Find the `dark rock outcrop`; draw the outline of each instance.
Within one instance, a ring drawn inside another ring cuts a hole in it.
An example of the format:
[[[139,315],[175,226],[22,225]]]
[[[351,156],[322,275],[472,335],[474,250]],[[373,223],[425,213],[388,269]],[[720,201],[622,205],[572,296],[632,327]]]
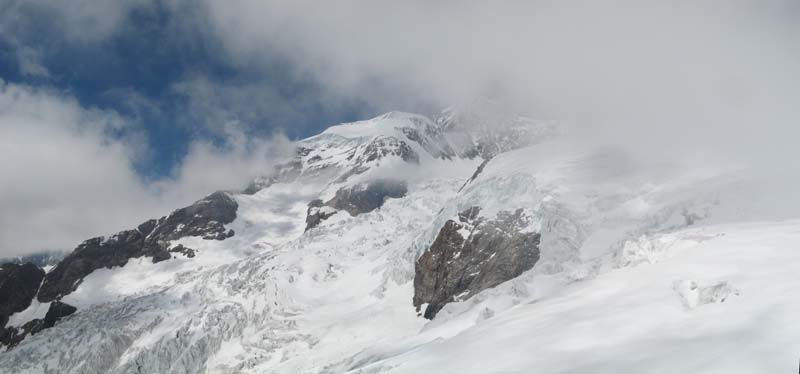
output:
[[[343,188],[338,190],[333,198],[325,204],[339,210],[345,210],[352,216],[356,216],[360,214],[370,212],[382,206],[386,199],[403,197],[407,192],[407,186],[405,182],[401,181],[386,179],[379,179],[364,183],[358,184],[349,188]]]
[[[32,263],[20,264],[7,263],[0,266],[0,329],[6,325],[10,316],[15,313],[22,311],[29,307],[39,288],[45,275],[44,271]]]
[[[491,159],[492,158],[487,158],[489,159],[484,159],[470,178],[459,188],[458,192],[461,192],[465,187],[471,183],[482,173],[484,169]]]
[[[163,242],[177,239],[188,236],[199,236],[205,239],[223,240],[234,235],[231,230],[225,231],[224,224],[230,223],[235,219],[238,206],[235,200],[226,193],[220,191],[212,194],[187,207],[176,210],[168,216],[159,219],[147,238],[149,242]]]
[[[60,301],[55,301],[50,304],[50,306],[44,318],[44,328],[48,328],[54,326],[57,321],[76,312],[77,308],[68,304],[64,303]]]
[[[449,144],[441,127],[435,126],[431,124],[423,124],[417,121],[413,121],[418,127],[403,127],[399,129],[408,139],[419,144],[429,153],[434,157],[449,160],[457,156],[456,153]]]
[[[127,230],[116,234],[107,239],[102,237],[93,238],[83,242],[45,277],[45,281],[38,295],[39,302],[49,302],[72,292],[79,284],[82,279],[96,269],[123,266],[132,258],[149,255],[160,259],[159,248],[155,247],[144,248],[144,235],[137,230]]]
[[[46,276],[38,295],[38,300],[42,302],[53,301],[74,291],[86,275],[98,269],[125,265],[130,258],[152,257],[154,263],[171,258],[171,252],[182,253],[189,257],[194,257],[194,251],[186,247],[169,249],[169,242],[188,236],[199,236],[208,240],[223,240],[234,235],[233,230],[226,230],[224,226],[235,219],[238,205],[226,192],[216,192],[187,207],[179,209],[167,216],[157,220],[150,220],[143,223],[135,229],[120,232],[108,238],[100,237],[87,240],[80,244],[72,253],[67,256],[50,272]]]
[[[317,226],[324,220],[325,220],[333,215],[337,212],[335,209],[326,209],[327,205],[325,205],[321,199],[315,199],[308,204],[308,207],[306,221],[306,225],[305,232]]]
[[[387,137],[379,136],[372,140],[366,147],[363,153],[358,158],[359,164],[375,161],[390,156],[396,156],[407,162],[418,164],[419,162],[419,157],[415,151],[405,142],[394,137]]]
[[[382,206],[387,199],[392,198],[399,198],[405,196],[407,192],[407,186],[405,182],[396,180],[386,179],[378,179],[372,181],[355,185],[351,187],[343,188],[339,189],[333,198],[326,202],[318,199],[311,202],[307,211],[306,226],[306,231],[314,227],[337,212],[343,210],[354,216],[372,211]]]
[[[370,164],[377,163],[381,160],[387,157],[398,157],[408,163],[419,164],[419,155],[406,142],[395,137],[387,136],[377,136],[371,140],[368,144],[353,149],[347,159],[352,161],[352,167],[336,179],[335,183],[342,183],[351,177],[365,172],[371,168]]]
[[[189,258],[191,258],[195,257],[195,253],[194,249],[185,246],[181,244],[179,244],[169,250],[169,252],[174,253],[179,253]]]
[[[33,264],[21,265],[6,264],[0,271],[0,344],[12,347],[28,336],[55,325],[58,320],[75,312],[76,308],[60,301],[62,297],[74,291],[86,276],[98,269],[123,266],[132,258],[151,257],[154,263],[171,258],[172,253],[179,253],[189,257],[195,257],[195,250],[181,245],[169,248],[170,241],[189,236],[199,236],[207,240],[223,240],[234,235],[233,230],[226,230],[224,226],[235,220],[238,203],[226,193],[216,192],[187,207],[176,210],[169,215],[156,220],[152,219],[141,224],[135,229],[122,231],[108,238],[99,237],[86,240],[67,256],[51,271],[47,274]],[[32,320],[19,327],[5,327],[9,315],[27,308],[35,296],[41,302],[51,302],[45,318]]]
[[[17,345],[29,335],[34,335],[45,329],[52,327],[63,318],[76,312],[77,308],[68,304],[58,301],[54,301],[50,305],[44,319],[34,319],[26,323],[18,328],[14,327],[9,327],[4,329],[0,329],[0,346],[6,345],[9,349]]]
[[[418,311],[423,304],[428,304],[424,314],[425,318],[433,319],[445,304],[455,301],[465,300],[483,290],[494,287],[518,276],[533,267],[539,258],[540,234],[528,231],[529,219],[521,208],[513,212],[500,212],[495,219],[490,220],[479,216],[480,208],[474,207],[459,213],[458,221],[448,220],[429,249],[415,263],[414,294],[413,302]]]

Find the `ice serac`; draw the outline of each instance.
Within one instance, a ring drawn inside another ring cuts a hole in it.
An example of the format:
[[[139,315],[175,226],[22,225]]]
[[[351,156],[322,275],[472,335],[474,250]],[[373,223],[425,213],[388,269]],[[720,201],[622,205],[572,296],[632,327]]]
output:
[[[13,314],[24,310],[30,305],[46,273],[37,266],[31,263],[21,264],[6,263],[0,266],[0,329],[4,328],[8,322],[9,317]]]
[[[415,270],[413,303],[418,310],[423,304],[427,304],[424,314],[425,318],[432,319],[449,302],[465,300],[483,290],[494,287],[518,276],[533,267],[539,259],[540,234],[529,230],[530,221],[522,208],[512,212],[501,210],[493,220],[480,217],[480,207],[473,207],[459,213],[457,220],[448,220],[429,249],[417,260]]]
[[[223,240],[234,235],[232,230],[226,230],[224,226],[235,219],[238,205],[226,192],[216,192],[187,207],[179,209],[167,216],[157,220],[150,220],[143,223],[135,229],[120,232],[108,238],[100,237],[90,239],[83,242],[46,275],[38,296],[39,302],[49,302],[60,298],[74,291],[85,277],[97,269],[124,266],[130,258],[152,257],[154,263],[171,258],[169,242],[187,236],[198,236],[208,240]],[[186,254],[192,252],[182,247],[177,251]]]

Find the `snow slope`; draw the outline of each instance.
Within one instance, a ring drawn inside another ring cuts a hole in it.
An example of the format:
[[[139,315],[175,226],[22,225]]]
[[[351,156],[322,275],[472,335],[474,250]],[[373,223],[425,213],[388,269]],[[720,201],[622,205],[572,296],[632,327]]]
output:
[[[433,342],[387,360],[363,368],[355,372],[418,373],[422,372],[503,373],[765,373],[794,372],[800,350],[800,325],[796,322],[800,301],[797,297],[800,279],[796,274],[796,264],[800,263],[800,252],[796,251],[800,238],[800,221],[721,225],[681,230],[642,239],[643,242],[656,242],[651,248],[658,248],[661,242],[672,243],[660,260],[616,269],[591,280],[573,283],[555,295],[543,298],[533,298],[454,337]],[[680,295],[673,289],[673,282],[691,279],[704,286],[726,281],[741,292],[739,296],[731,295],[722,302],[710,303],[689,310],[682,304]]]
[[[435,120],[407,113],[390,113],[367,121],[335,126],[317,136],[298,142],[298,155],[270,175],[254,182],[254,191],[233,195],[240,208],[230,226],[237,234],[223,241],[186,237],[174,242],[197,250],[195,258],[178,257],[152,265],[148,258],[131,259],[126,266],[95,271],[64,302],[80,307],[78,312],[0,355],[0,373],[212,373],[553,372],[711,372],[744,373],[794,370],[800,332],[792,323],[798,279],[791,270],[800,255],[800,221],[744,223],[738,213],[747,207],[740,191],[742,181],[728,168],[687,169],[664,165],[644,165],[619,152],[588,148],[553,135],[550,124],[512,116],[504,120],[512,133],[493,134],[485,116],[461,115],[451,110]],[[472,205],[482,207],[481,214],[490,217],[503,210],[523,209],[531,218],[530,229],[541,233],[541,259],[530,271],[466,300],[447,304],[431,322],[421,317],[412,305],[415,260],[427,250],[446,221]],[[341,210],[306,232],[307,203],[315,199],[330,199],[339,189],[376,178],[396,177],[409,183],[406,197],[387,199],[379,209],[353,216]],[[500,150],[487,162],[471,156]],[[533,136],[523,142],[507,134],[524,134]],[[487,138],[503,146],[486,147]],[[469,126],[457,121],[469,117]]]

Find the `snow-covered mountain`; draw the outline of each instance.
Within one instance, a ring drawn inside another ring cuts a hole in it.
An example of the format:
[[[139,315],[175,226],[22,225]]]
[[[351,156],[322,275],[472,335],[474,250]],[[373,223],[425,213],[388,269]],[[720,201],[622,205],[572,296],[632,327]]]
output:
[[[4,265],[0,270],[0,373],[417,373],[421,372],[502,373],[550,373],[777,372],[793,370],[800,347],[800,325],[794,322],[800,298],[790,296],[800,283],[792,270],[800,259],[800,221],[745,222],[760,207],[743,197],[748,185],[729,169],[645,163],[621,152],[574,142],[551,122],[471,107],[451,108],[433,117],[394,112],[364,121],[333,126],[318,135],[298,142],[295,155],[239,192],[217,192],[164,217],[105,238],[88,239],[46,273],[36,266]]]

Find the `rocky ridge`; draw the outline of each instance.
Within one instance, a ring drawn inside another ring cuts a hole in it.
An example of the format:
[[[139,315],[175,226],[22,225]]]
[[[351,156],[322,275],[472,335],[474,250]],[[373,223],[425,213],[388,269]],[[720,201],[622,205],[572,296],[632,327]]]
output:
[[[190,257],[194,257],[194,250],[181,245],[170,248],[171,241],[190,236],[197,236],[207,240],[224,240],[234,235],[233,230],[226,230],[224,225],[232,222],[236,217],[237,203],[227,192],[216,192],[187,207],[176,210],[169,215],[156,220],[152,219],[141,224],[135,229],[122,231],[107,238],[99,237],[86,240],[71,253],[65,257],[47,274],[37,266],[32,264],[19,265],[5,264],[0,273],[0,328],[4,327],[10,315],[25,310],[34,298],[41,303],[50,303],[45,318],[30,320],[18,328],[10,327],[0,331],[0,344],[12,347],[28,336],[55,325],[58,320],[75,312],[76,308],[59,300],[79,287],[83,279],[97,269],[125,266],[130,259],[142,257],[151,257],[153,263],[170,259],[175,252]]]

